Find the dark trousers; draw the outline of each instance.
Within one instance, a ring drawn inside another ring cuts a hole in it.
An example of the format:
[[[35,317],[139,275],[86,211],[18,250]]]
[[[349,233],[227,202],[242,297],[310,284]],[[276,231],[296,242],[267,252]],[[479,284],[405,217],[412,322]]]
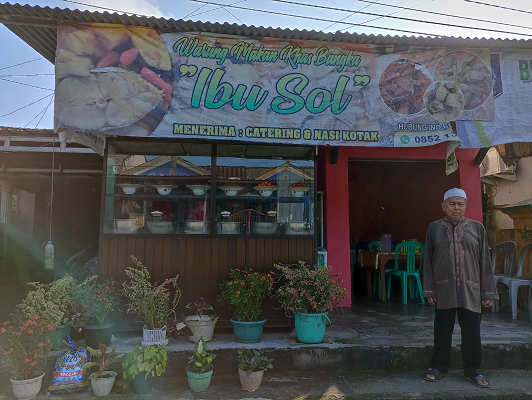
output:
[[[476,376],[481,363],[481,340],[480,333],[481,313],[476,313],[463,308],[452,308],[450,309],[435,309],[434,334],[434,351],[431,363],[431,368],[435,368],[443,373],[447,373],[450,359],[452,340],[452,335],[455,324],[455,315],[458,314],[458,321],[461,328],[461,348],[464,372],[468,376]]]

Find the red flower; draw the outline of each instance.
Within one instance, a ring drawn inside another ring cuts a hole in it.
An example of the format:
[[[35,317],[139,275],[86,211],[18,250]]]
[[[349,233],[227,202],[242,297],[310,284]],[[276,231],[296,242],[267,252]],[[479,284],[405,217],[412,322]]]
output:
[[[6,321],[2,324],[4,325],[8,325],[11,323],[8,321]]]
[[[42,343],[41,341],[38,345],[38,347],[43,347],[44,345],[43,341]]]
[[[237,291],[237,295],[240,294],[240,291]]]
[[[232,282],[228,282],[228,285],[232,285]]]
[[[29,358],[25,358],[25,361],[23,362],[28,363],[30,361]]]
[[[28,334],[33,334],[33,330],[28,330]]]

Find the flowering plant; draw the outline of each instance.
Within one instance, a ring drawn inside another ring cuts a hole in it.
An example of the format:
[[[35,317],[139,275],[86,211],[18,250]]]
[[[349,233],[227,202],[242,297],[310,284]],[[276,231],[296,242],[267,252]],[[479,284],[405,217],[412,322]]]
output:
[[[272,287],[273,281],[271,274],[255,272],[250,268],[245,270],[235,269],[230,271],[229,279],[220,284],[221,292],[221,301],[227,305],[229,309],[233,311],[235,320],[243,322],[251,322],[255,321],[261,312],[261,305],[263,300],[270,292]]]
[[[96,281],[98,275],[94,275],[80,285],[77,296],[83,309],[84,322],[96,325],[105,325],[111,322],[108,317],[118,306],[121,296],[121,292],[119,288],[119,282],[114,280],[109,279],[102,283]]]
[[[30,379],[36,377],[38,371],[42,371],[47,360],[51,345],[51,343],[47,338],[55,328],[55,324],[45,320],[36,315],[27,318],[23,317],[19,320],[13,314],[14,322],[6,321],[0,326],[0,350],[3,352],[5,360],[12,370],[15,379],[20,380]]]
[[[175,319],[175,309],[180,299],[181,293],[177,284],[178,277],[167,279],[160,285],[150,283],[150,275],[148,270],[133,254],[131,257],[137,268],[127,267],[125,272],[130,282],[123,282],[123,291],[129,302],[128,313],[134,313],[147,325],[147,329],[159,329],[166,326],[168,318],[172,315]]]
[[[52,323],[57,326],[63,325],[70,321],[77,321],[80,315],[75,306],[77,301],[76,294],[78,284],[74,278],[67,276],[47,284],[36,282],[27,283],[35,288],[28,293],[22,304],[18,305],[26,317],[38,316],[42,320]]]
[[[340,285],[342,281],[337,274],[332,274],[332,267],[320,267],[316,266],[312,267],[301,261],[296,265],[279,265],[275,264],[275,267],[280,270],[283,276],[287,280],[277,291],[273,296],[279,300],[282,308],[288,313],[290,312],[307,313],[323,313],[331,310],[338,305],[339,301],[347,296],[347,290]]]

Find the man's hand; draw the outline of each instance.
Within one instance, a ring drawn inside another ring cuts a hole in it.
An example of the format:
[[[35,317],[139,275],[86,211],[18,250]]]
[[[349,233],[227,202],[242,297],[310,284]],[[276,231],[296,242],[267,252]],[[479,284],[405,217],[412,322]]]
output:
[[[493,303],[494,300],[489,299],[491,300],[488,300],[482,301],[482,305],[485,307],[490,307],[494,304]]]
[[[431,306],[435,306],[437,301],[436,298],[429,298],[431,297],[427,298],[428,301]]]

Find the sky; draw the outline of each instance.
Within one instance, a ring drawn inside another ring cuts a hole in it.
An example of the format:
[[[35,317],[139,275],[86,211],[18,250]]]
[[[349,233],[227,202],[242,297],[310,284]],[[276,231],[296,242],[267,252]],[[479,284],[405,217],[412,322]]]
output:
[[[416,36],[431,34],[459,37],[532,39],[532,2],[528,0],[474,0],[481,3],[499,5],[524,11],[520,12],[492,7],[466,0],[293,0],[294,4],[270,0],[208,0],[209,2],[222,4],[226,7],[187,0],[81,0],[76,3],[64,0],[49,0],[45,1],[29,1],[24,4],[105,12],[100,7],[107,7],[124,12],[160,17],[198,21],[238,24],[331,32],[342,31],[381,35],[413,35],[398,30],[417,32]],[[4,26],[0,25],[0,122],[0,126],[36,128],[53,128],[53,112],[54,66]],[[446,17],[435,13],[442,13],[494,22],[499,24]],[[392,5],[431,12],[427,13],[390,7]],[[412,21],[380,17],[381,15],[420,20]],[[261,10],[292,15],[290,16],[276,15],[253,10]],[[459,25],[475,29],[466,29],[442,24]],[[505,33],[485,30],[480,28],[509,32]],[[324,6],[338,10],[318,8]],[[26,64],[11,67],[22,62]]]

